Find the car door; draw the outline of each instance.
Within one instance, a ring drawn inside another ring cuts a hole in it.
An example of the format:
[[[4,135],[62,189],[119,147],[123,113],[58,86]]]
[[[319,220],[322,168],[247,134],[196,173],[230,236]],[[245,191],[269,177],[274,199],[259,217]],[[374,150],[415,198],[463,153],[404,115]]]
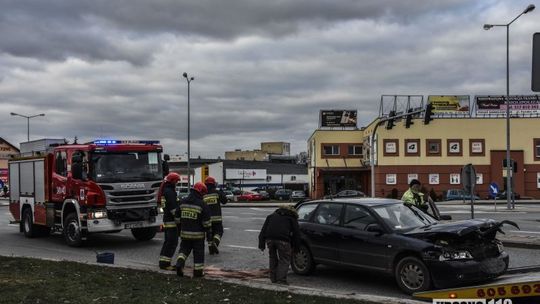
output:
[[[343,204],[330,202],[330,203],[325,202],[319,204],[310,220],[300,224],[301,230],[309,244],[310,249],[314,259],[317,261],[323,261],[336,263],[339,262],[339,258],[337,248],[337,237],[338,235],[336,230],[340,228],[342,208]]]
[[[392,243],[390,235],[366,231],[367,226],[371,224],[378,224],[382,227],[384,227],[365,207],[351,204],[347,204],[344,209],[342,225],[339,230],[339,237],[337,238],[339,255],[341,263],[351,265],[380,270],[385,270],[388,266],[388,261],[391,255]]]

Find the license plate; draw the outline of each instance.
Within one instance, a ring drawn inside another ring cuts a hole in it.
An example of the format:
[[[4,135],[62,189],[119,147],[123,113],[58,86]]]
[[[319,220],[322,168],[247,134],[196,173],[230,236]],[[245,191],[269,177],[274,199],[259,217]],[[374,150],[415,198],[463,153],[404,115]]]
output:
[[[144,222],[135,222],[133,223],[129,223],[125,224],[125,229],[140,228],[144,226]]]

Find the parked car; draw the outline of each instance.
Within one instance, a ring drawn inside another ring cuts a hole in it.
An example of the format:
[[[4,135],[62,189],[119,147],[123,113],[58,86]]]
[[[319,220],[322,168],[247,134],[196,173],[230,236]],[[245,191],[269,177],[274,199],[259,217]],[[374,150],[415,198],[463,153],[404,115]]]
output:
[[[471,199],[471,194],[466,192],[462,189],[449,189],[445,194],[445,200],[448,201],[457,200],[461,200],[470,201]],[[481,198],[476,195],[473,196],[474,200],[478,200]]]
[[[263,198],[259,193],[248,191],[242,191],[242,193],[241,194],[237,196],[237,200],[240,201],[259,201],[263,200]]]
[[[292,268],[295,273],[302,275],[309,275],[318,263],[351,268],[379,271],[393,276],[401,289],[408,294],[426,290],[432,287],[441,288],[487,280],[503,275],[508,268],[509,258],[500,241],[494,237],[504,224],[516,225],[508,221],[497,221],[489,219],[476,219],[451,222],[440,222],[415,207],[407,207],[400,200],[368,198],[328,200],[302,202],[297,205],[301,235],[301,243],[292,258]]]
[[[232,191],[228,190],[225,190],[223,191],[227,199],[227,203],[228,202],[234,201],[234,195]]]
[[[306,198],[304,191],[296,190],[291,193],[290,200],[297,201],[302,200]]]
[[[365,193],[362,192],[357,190],[343,190],[333,195],[328,195],[324,197],[326,198],[355,198],[366,197]]]
[[[258,193],[262,196],[263,200],[268,200],[270,197],[269,193],[267,191],[263,190],[260,190],[256,193]]]
[[[278,200],[290,200],[290,197],[292,193],[292,190],[288,189],[278,189],[274,194],[274,198]]]
[[[189,189],[186,187],[176,187],[176,190],[178,199],[182,199],[188,196],[189,194]]]

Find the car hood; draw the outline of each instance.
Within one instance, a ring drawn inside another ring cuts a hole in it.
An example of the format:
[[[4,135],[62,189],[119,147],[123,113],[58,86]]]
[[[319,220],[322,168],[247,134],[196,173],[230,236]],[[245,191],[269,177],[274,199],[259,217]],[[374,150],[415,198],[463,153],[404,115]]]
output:
[[[498,221],[490,219],[473,219],[469,220],[464,220],[446,223],[439,222],[436,224],[424,227],[419,227],[405,233],[405,235],[422,239],[429,239],[445,236],[456,237],[460,238],[466,236],[475,235],[483,238],[494,239],[497,232],[505,233],[500,228],[505,224],[509,224],[519,229],[518,225],[514,222],[505,220],[501,221]]]

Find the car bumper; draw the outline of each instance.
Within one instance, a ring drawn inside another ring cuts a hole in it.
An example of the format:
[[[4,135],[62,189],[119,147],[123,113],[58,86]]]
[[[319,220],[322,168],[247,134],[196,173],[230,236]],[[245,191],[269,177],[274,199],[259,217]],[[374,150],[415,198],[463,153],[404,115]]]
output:
[[[480,261],[469,260],[465,261],[427,261],[427,265],[430,270],[431,276],[434,284],[437,288],[450,287],[468,283],[477,282],[497,277],[503,274],[507,270],[509,263],[509,258],[508,253],[504,252],[497,257],[490,258]]]
[[[159,227],[163,221],[163,214],[159,214],[153,218],[147,220],[137,221],[126,221],[124,222],[112,220],[107,218],[101,219],[89,219],[87,222],[87,228],[89,233],[100,232],[117,231],[117,230],[137,228],[155,227]]]

